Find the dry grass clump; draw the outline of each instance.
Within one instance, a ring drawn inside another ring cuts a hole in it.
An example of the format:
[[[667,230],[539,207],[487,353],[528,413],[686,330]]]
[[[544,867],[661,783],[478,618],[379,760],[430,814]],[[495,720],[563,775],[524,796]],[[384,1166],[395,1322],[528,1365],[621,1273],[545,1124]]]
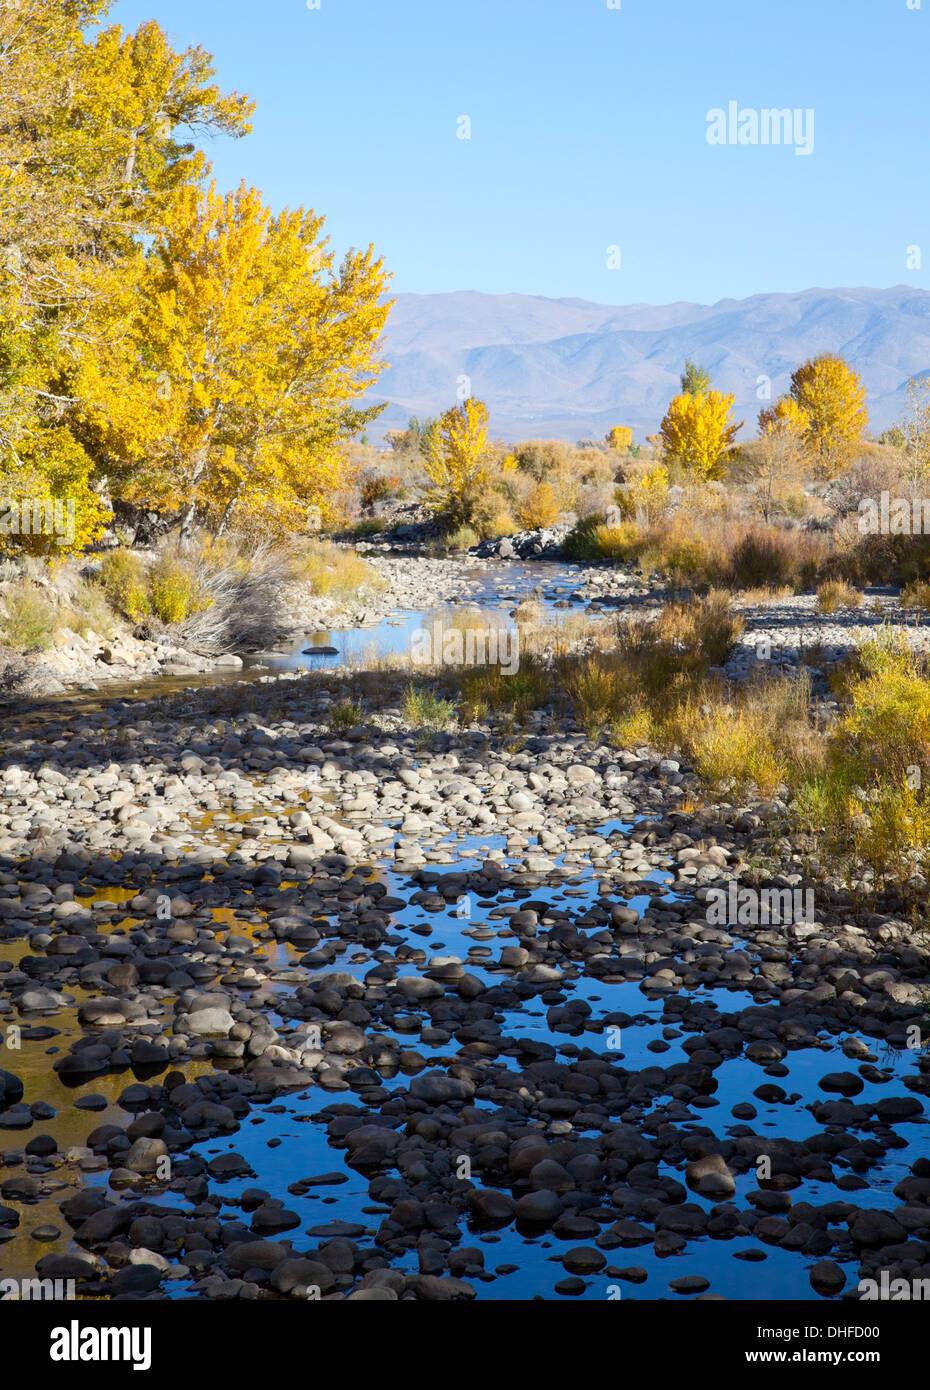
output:
[[[924,611],[930,610],[930,582],[924,581],[916,581],[902,588],[900,596],[900,603],[903,608]]]
[[[384,587],[384,582],[368,562],[351,549],[323,541],[311,541],[301,545],[295,544],[282,554],[281,559],[293,579],[309,583],[316,595],[338,598],[347,598],[365,589],[376,590]],[[254,566],[259,558],[267,571],[273,553],[263,546],[252,551],[249,557],[249,567]]]
[[[56,632],[61,624],[61,615],[53,600],[27,577],[23,577],[4,592],[0,609],[0,639],[4,645],[19,651],[47,650],[52,644]]]
[[[666,576],[668,584],[673,588],[694,587],[709,583],[723,583],[727,570],[723,545],[716,536],[696,534],[694,528],[683,524],[683,518],[676,517],[673,525],[664,533],[655,532],[641,559],[640,568],[656,571]]]
[[[802,776],[813,776],[822,764],[824,749],[811,715],[811,689],[809,677],[778,675],[764,676],[728,692],[705,691],[683,703],[666,722],[665,734],[688,755],[696,772],[713,788],[743,793],[754,787],[763,797],[772,797]]]
[[[17,650],[45,650],[52,644],[56,632],[66,627],[82,636],[92,633],[111,641],[118,631],[118,616],[182,636],[191,624],[216,624],[219,613],[203,618],[215,601],[215,572],[196,558],[186,559],[166,550],[149,560],[137,553],[120,547],[103,556],[96,576],[69,578],[59,604],[41,588],[24,578],[4,596],[3,641]],[[241,595],[243,581],[240,577],[235,586],[236,602]]]
[[[429,548],[432,554],[439,557],[466,552],[478,544],[482,538],[476,529],[468,525],[460,525],[453,530],[445,533],[432,543]],[[510,518],[504,523],[505,529],[497,534],[512,534],[517,528]]]
[[[364,725],[366,716],[364,707],[359,700],[347,697],[331,706],[327,714],[327,722],[331,730],[335,732],[341,732]]]
[[[772,676],[732,689],[718,679],[675,680],[660,693],[636,682],[621,658],[607,664],[584,661],[565,681],[582,725],[593,739],[608,728],[613,742],[630,748],[646,745],[687,756],[696,773],[716,792],[745,794],[754,790],[769,799],[802,774],[813,775],[820,765],[823,749],[810,713],[810,681],[802,677]]]
[[[741,607],[750,607],[757,606],[783,599],[792,595],[793,591],[790,586],[764,586],[740,590],[734,597],[734,603]]]
[[[863,598],[863,594],[844,580],[829,580],[824,582],[817,588],[817,606],[819,611],[829,615],[843,608],[855,608],[861,605]]]
[[[594,562],[635,563],[644,574],[659,573],[673,587],[714,587],[734,590],[785,589],[796,591],[812,586],[829,555],[829,542],[819,534],[768,526],[756,526],[711,515],[698,517],[683,509],[661,524],[642,527],[631,521],[611,525],[605,516],[584,517],[566,540],[566,550],[572,560]]]
[[[387,522],[382,517],[369,517],[355,523],[349,531],[354,540],[363,540],[380,533],[386,529]]]
[[[648,742],[654,730],[654,717],[646,689],[640,684],[634,671],[624,663],[617,650],[601,656],[565,661],[560,672],[560,682],[572,703],[578,721],[592,740],[599,738],[606,727],[618,727],[621,722],[637,716],[641,735],[635,742]]]
[[[742,619],[732,611],[728,595],[712,592],[706,598],[668,604],[654,620],[622,622],[618,630],[616,647],[611,651],[561,663],[561,682],[573,703],[580,723],[593,738],[610,726],[621,739],[633,737],[629,720],[635,720],[640,742],[646,741],[649,730],[656,731],[676,706],[685,702],[712,666],[720,665],[743,629]]]
[[[246,554],[235,551],[223,561],[209,552],[203,552],[192,565],[192,581],[195,600],[173,626],[173,635],[190,649],[207,653],[265,648],[271,645],[288,631],[284,600],[297,575],[307,578],[303,555],[268,542],[255,546]]]
[[[522,658],[518,670],[508,675],[499,665],[474,668],[461,676],[459,684],[462,723],[468,723],[485,719],[489,713],[504,711],[520,723],[531,710],[551,706],[555,695],[551,673],[535,657]]]
[[[607,620],[594,618],[585,612],[554,612],[545,610],[542,605],[527,601],[514,610],[514,619],[518,628],[521,655],[532,655],[554,659],[567,656],[581,647],[606,649],[614,646],[615,626]]]
[[[68,626],[85,638],[91,631],[107,640],[111,640],[117,631],[115,617],[102,584],[93,579],[80,578],[72,585],[67,617]]]
[[[744,793],[753,789],[768,798],[796,780],[816,775],[823,762],[823,746],[811,714],[811,686],[807,676],[769,675],[732,689],[712,667],[720,667],[743,627],[726,594],[712,592],[706,599],[668,605],[655,621],[622,626],[615,649],[600,656],[564,661],[560,671],[562,684],[573,704],[577,718],[592,739],[609,730],[611,740],[625,747],[647,745],[686,755],[698,775],[717,791]]]
[[[803,779],[797,793],[801,822],[821,834],[834,862],[853,876],[865,864],[875,885],[894,881],[904,890],[915,871],[926,875],[930,864],[930,809],[925,792],[930,761],[930,686],[926,658],[895,638],[884,636],[863,648],[847,667],[845,709],[825,740],[825,766],[819,774]]]
[[[855,523],[849,518],[834,530],[834,550],[823,566],[824,577],[842,578],[860,587],[869,584],[895,584],[905,587],[930,579],[930,535],[860,535]]]
[[[811,588],[823,570],[830,553],[830,539],[821,533],[781,528],[777,526],[753,526],[732,530],[726,546],[726,566],[721,582],[727,587],[740,591],[761,588],[789,590],[798,592]]]
[[[565,540],[563,547],[568,558],[580,562],[609,561],[623,563],[636,562],[648,545],[648,536],[632,521],[610,524],[605,513],[595,512],[581,519]]]
[[[689,662],[705,661],[711,665],[721,665],[744,628],[743,619],[732,609],[730,595],[724,592],[712,590],[703,598],[669,604],[662,612],[655,625],[657,636],[666,641],[675,643]]]

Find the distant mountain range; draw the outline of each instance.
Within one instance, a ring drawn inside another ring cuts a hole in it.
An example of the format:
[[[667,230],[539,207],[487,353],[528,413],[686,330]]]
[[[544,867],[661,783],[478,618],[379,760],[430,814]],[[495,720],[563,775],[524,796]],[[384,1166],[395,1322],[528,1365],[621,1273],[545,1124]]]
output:
[[[930,372],[930,292],[899,285],[889,289],[813,289],[791,294],[762,294],[741,300],[727,299],[710,306],[694,304],[607,306],[580,300],[464,292],[398,295],[386,325],[384,357],[390,364],[371,399],[390,401],[371,436],[405,425],[410,415],[432,416],[456,402],[459,381],[467,376],[472,393],[488,403],[494,436],[511,442],[532,437],[599,438],[614,424],[632,425],[637,439],[657,431],[687,357],[710,369],[715,387],[736,393],[735,417],[747,421],[741,437],[754,433],[760,408],[759,377],[770,377],[773,400],[788,387],[791,371],[806,358],[829,350],[841,354],[861,375],[866,388],[873,434],[895,422],[903,413],[908,379]]]

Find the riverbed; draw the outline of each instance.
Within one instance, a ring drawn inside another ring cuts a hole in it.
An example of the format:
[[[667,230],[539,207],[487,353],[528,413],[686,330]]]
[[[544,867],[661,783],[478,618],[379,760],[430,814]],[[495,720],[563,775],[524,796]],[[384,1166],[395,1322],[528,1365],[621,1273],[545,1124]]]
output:
[[[922,1043],[923,938],[895,920],[856,924],[840,904],[822,898],[814,926],[711,927],[699,892],[741,873],[766,825],[755,807],[680,809],[694,783],[676,763],[591,744],[553,709],[516,734],[487,725],[426,737],[406,726],[394,692],[353,731],[326,727],[329,688],[375,658],[401,656],[434,609],[401,610],[369,631],[322,632],[220,681],[170,677],[153,688],[72,694],[7,724],[2,759],[8,808],[0,867],[0,1066],[24,1085],[0,1113],[0,1271],[10,1276],[78,1269],[78,1290],[94,1296],[208,1297],[629,1298],[809,1299],[851,1295],[864,1272],[889,1267],[912,1275],[930,1259],[930,1168],[926,1160],[928,1057]],[[464,576],[463,601],[505,616],[529,599],[556,613],[581,609],[579,570],[527,563]],[[224,1013],[215,1033],[188,1031],[201,1005]],[[707,1154],[723,1165],[715,1185],[690,1170]],[[97,1049],[87,1075],[74,1063],[88,1043]],[[219,697],[231,687],[252,692],[236,706]]]

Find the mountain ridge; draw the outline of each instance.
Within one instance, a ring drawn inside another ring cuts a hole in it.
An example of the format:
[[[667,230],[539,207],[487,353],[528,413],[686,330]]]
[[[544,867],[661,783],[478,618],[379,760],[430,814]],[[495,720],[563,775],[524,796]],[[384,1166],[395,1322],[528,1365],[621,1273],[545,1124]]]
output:
[[[405,424],[411,414],[433,416],[455,402],[465,387],[488,404],[493,435],[510,440],[543,436],[571,439],[600,436],[613,424],[631,425],[638,439],[657,430],[687,357],[709,368],[717,388],[735,393],[734,418],[746,421],[740,438],[754,434],[758,412],[767,403],[760,377],[771,379],[771,400],[787,389],[795,366],[819,352],[837,351],[860,373],[867,390],[872,433],[887,427],[904,414],[907,381],[930,370],[930,291],[900,284],[886,289],[814,287],[803,291],[760,293],[744,299],[724,298],[709,306],[680,300],[664,305],[605,305],[582,299],[511,294],[490,296],[479,291],[396,295],[383,340],[383,359],[391,364],[367,399],[389,403],[371,432],[375,437]]]

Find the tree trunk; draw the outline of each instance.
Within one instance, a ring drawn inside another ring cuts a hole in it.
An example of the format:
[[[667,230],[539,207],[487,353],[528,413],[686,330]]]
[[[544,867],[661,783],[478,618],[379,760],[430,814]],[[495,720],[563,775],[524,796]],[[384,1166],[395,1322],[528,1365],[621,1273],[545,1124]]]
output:
[[[190,480],[190,500],[182,513],[181,525],[179,537],[179,550],[187,550],[191,544],[197,504],[196,495],[196,486],[204,472],[207,464],[208,447],[205,445],[196,451],[194,467]]]
[[[182,514],[181,526],[179,536],[179,550],[185,550],[189,548],[192,540],[193,524],[196,511],[196,503],[191,501]]]
[[[134,177],[137,147],[138,131],[134,130],[131,136],[131,141],[130,148],[124,166],[123,177],[123,181],[126,186],[131,186]]]
[[[238,499],[238,493],[230,499],[225,508],[216,534],[218,539],[222,538],[226,530]]]

